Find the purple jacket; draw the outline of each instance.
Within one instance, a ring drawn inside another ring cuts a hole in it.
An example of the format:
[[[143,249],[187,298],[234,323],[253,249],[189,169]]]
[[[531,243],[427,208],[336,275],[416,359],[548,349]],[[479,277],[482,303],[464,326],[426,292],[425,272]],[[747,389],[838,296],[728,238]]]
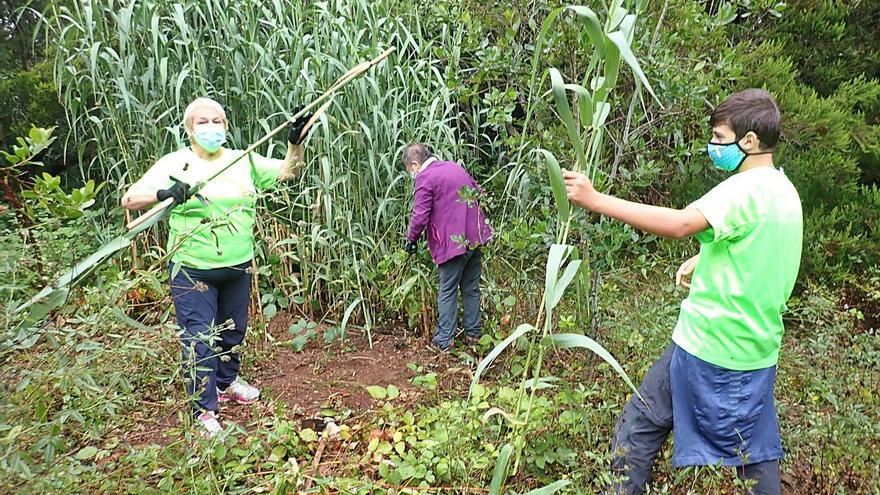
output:
[[[465,253],[467,248],[486,244],[492,236],[492,231],[478,204],[478,196],[484,191],[458,163],[438,160],[430,164],[415,177],[415,199],[407,239],[415,243],[426,228],[429,249],[435,263],[439,265],[457,256]]]

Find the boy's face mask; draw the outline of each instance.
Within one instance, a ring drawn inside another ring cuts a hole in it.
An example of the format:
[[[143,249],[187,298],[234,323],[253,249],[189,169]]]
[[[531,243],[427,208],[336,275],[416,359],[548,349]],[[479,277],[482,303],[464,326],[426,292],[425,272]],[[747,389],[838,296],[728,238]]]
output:
[[[769,151],[754,153],[747,153],[743,151],[738,140],[731,143],[721,143],[709,142],[706,149],[715,167],[721,170],[729,172],[736,171],[749,156],[769,154],[773,151]]]
[[[209,153],[213,153],[219,150],[222,145],[226,142],[226,133],[223,124],[207,123],[201,124],[195,126],[193,136],[196,143]]]
[[[739,168],[748,155],[742,150],[738,142],[736,141],[732,143],[719,143],[709,142],[707,145],[707,151],[715,167],[724,171],[733,171]]]

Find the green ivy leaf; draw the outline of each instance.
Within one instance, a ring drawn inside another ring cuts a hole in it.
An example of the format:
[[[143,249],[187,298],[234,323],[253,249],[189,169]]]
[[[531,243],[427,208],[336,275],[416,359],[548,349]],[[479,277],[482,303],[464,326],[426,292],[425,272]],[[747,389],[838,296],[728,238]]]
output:
[[[85,460],[93,458],[97,454],[98,450],[95,446],[87,446],[80,450],[74,457],[78,460]]]
[[[373,399],[381,400],[385,399],[388,395],[388,391],[384,387],[373,385],[365,387],[370,395]]]
[[[400,394],[398,387],[392,384],[389,384],[386,390],[387,392],[387,398],[390,400],[396,399]]]

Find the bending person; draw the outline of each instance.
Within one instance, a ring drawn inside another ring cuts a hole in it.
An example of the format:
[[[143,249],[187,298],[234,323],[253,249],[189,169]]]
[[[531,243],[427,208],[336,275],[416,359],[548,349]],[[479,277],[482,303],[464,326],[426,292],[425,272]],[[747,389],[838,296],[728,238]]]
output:
[[[416,143],[405,146],[402,156],[403,163],[415,180],[415,198],[412,216],[407,235],[406,250],[412,255],[417,251],[417,242],[426,229],[429,249],[439,273],[438,302],[438,322],[431,344],[432,349],[445,353],[450,351],[457,324],[458,308],[457,299],[460,290],[463,304],[463,327],[467,341],[473,343],[479,340],[481,333],[480,308],[481,247],[491,239],[492,231],[479,206],[478,197],[482,190],[462,166],[454,162],[437,160],[425,144]]]
[[[247,404],[258,399],[260,391],[239,378],[240,358],[236,348],[243,342],[248,324],[248,312],[254,250],[253,228],[257,193],[297,174],[303,165],[301,145],[310,114],[297,119],[289,126],[287,155],[284,160],[267,158],[254,153],[240,160],[202,188],[194,199],[189,187],[210,176],[244,152],[225,148],[228,121],[221,105],[210,98],[198,98],[188,105],[183,115],[183,124],[190,141],[189,146],[163,156],[126,192],[121,201],[124,208],[131,210],[145,208],[171,197],[175,205],[170,215],[167,249],[171,254],[170,285],[182,342],[187,391],[190,396],[193,413],[207,436],[216,435],[222,428],[218,420],[218,402],[229,400]]]

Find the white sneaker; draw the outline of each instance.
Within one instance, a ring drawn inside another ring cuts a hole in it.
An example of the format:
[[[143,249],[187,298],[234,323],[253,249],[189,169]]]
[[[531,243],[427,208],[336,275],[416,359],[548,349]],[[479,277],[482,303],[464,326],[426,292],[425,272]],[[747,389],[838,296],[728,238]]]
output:
[[[219,434],[223,429],[217,418],[217,414],[212,411],[205,411],[196,417],[203,430],[203,435],[207,438],[212,438]]]
[[[258,400],[260,394],[260,390],[236,378],[236,380],[229,385],[226,390],[217,390],[219,402],[234,401],[240,404],[248,404]]]

